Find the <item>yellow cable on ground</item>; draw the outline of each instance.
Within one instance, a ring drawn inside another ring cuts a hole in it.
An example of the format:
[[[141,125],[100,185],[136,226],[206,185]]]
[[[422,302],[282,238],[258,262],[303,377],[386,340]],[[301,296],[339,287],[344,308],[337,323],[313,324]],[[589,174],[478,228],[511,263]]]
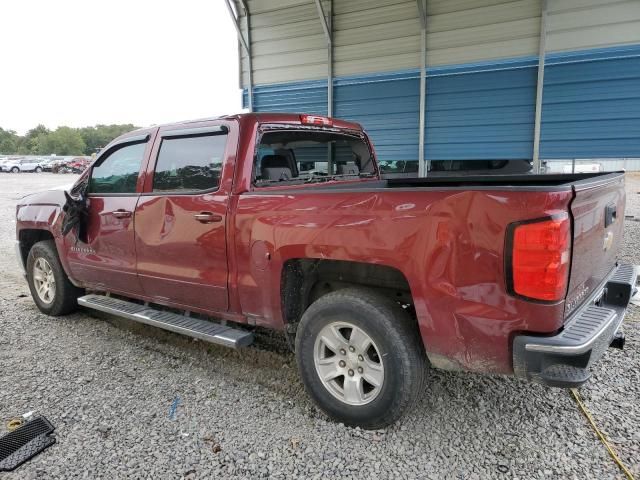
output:
[[[584,415],[601,441],[607,449],[610,455],[629,480],[635,480],[634,476],[617,455],[602,432],[598,428],[591,414],[587,409],[575,387],[570,389],[573,397]]]

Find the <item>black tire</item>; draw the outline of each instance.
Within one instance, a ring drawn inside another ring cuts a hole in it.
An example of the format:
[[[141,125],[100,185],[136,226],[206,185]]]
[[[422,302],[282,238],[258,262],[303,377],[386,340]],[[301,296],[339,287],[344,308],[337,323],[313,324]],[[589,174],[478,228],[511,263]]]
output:
[[[42,168],[38,166],[39,167],[36,167],[34,171],[36,172],[34,173],[40,173],[44,170]]]
[[[59,316],[71,313],[78,308],[77,298],[83,294],[83,290],[76,287],[70,282],[60,262],[55,243],[52,239],[36,243],[31,249],[28,255],[27,262],[27,277],[28,283],[32,297],[38,308],[42,312],[51,316]],[[55,293],[52,300],[48,303],[42,300],[37,292],[34,280],[34,265],[39,258],[43,258],[50,265],[55,283]]]
[[[395,302],[370,290],[357,288],[349,288],[330,293],[322,297],[310,306],[303,315],[296,334],[296,357],[302,380],[308,393],[319,407],[330,417],[347,425],[370,429],[382,428],[395,422],[412,407],[422,393],[427,365],[425,352],[415,321]],[[353,405],[339,399],[324,385],[318,373],[314,362],[317,339],[322,329],[332,323],[346,321],[363,331],[375,344],[384,367],[384,379],[377,395],[370,402],[363,405]]]
[[[19,173],[20,171],[21,170],[17,167],[13,167],[11,170],[12,173]]]

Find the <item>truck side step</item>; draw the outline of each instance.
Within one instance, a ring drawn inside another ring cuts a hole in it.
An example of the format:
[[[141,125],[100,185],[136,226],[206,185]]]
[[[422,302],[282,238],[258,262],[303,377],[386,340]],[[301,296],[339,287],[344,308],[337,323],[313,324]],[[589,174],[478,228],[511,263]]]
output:
[[[253,333],[207,321],[153,308],[149,306],[96,294],[89,294],[78,299],[78,305],[118,316],[173,332],[196,338],[212,343],[234,348],[249,346],[253,341]]]

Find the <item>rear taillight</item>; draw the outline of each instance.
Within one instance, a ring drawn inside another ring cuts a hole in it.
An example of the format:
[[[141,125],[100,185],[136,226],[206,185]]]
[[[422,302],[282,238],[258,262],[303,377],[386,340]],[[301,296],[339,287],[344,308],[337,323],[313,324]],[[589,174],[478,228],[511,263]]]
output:
[[[558,301],[565,297],[567,289],[570,263],[571,233],[570,221],[567,212],[549,218],[512,224],[509,229],[509,237],[511,249],[511,258],[508,266],[509,286],[512,293],[532,299],[546,301]]]

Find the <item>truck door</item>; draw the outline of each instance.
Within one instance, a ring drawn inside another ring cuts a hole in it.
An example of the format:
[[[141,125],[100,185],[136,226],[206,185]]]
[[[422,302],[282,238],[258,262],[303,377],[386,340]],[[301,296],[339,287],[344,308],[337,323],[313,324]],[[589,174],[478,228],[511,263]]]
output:
[[[145,188],[135,211],[137,263],[137,270],[145,295],[160,303],[177,304],[186,308],[192,307],[209,311],[225,311],[228,307],[227,277],[226,220],[233,165],[225,161],[231,153],[235,158],[235,141],[228,141],[229,127],[221,123],[204,122],[195,127],[191,124],[160,128],[150,159]]]
[[[136,261],[134,227],[134,212],[143,183],[139,177],[146,157],[145,153],[149,145],[149,135],[126,138],[120,143],[113,146],[101,156],[91,168],[88,189],[88,214],[85,238],[77,238],[75,234],[65,237],[65,246],[71,270],[75,278],[90,286],[100,289],[124,293],[142,294],[142,290],[136,274]]]

